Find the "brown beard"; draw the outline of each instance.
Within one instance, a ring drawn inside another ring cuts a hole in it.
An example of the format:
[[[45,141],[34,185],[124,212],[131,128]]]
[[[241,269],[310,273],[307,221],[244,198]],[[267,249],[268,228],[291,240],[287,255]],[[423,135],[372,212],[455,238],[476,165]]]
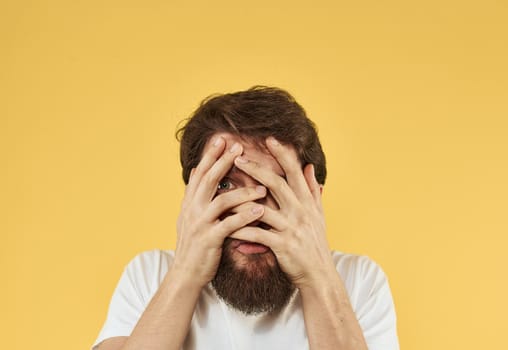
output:
[[[252,315],[262,313],[273,313],[282,309],[290,300],[295,288],[289,278],[281,269],[275,258],[275,264],[270,264],[267,260],[265,254],[274,254],[270,251],[263,254],[258,254],[244,255],[246,263],[239,264],[233,258],[233,254],[231,246],[232,240],[228,237],[224,243],[221,258],[217,272],[211,283],[217,294],[225,303],[247,315]]]

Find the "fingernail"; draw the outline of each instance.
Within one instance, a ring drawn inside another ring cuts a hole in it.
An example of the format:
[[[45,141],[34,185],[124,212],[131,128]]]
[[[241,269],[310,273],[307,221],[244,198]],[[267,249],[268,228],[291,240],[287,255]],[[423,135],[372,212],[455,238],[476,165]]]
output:
[[[221,137],[217,137],[214,141],[213,146],[217,147],[218,146],[221,144],[222,140],[222,138]]]
[[[248,159],[245,158],[241,156],[235,158],[236,162],[244,164],[249,162]]]
[[[281,144],[273,137],[269,137],[268,141],[274,146],[277,146]]]
[[[266,188],[263,186],[259,186],[261,185],[255,187],[257,188],[255,188],[256,192],[257,192],[264,195],[265,193],[266,195]]]
[[[263,209],[264,208],[260,205],[256,205],[257,206],[253,206],[251,209],[252,214],[257,215],[261,213]]]
[[[235,143],[230,149],[229,151],[232,153],[233,153],[239,149],[239,144],[237,143]]]

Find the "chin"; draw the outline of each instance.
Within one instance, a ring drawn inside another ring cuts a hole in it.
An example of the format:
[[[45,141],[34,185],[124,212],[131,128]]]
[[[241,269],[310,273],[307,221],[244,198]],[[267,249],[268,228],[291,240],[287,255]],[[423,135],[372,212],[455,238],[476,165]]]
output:
[[[246,271],[250,272],[260,277],[266,275],[273,267],[277,265],[277,261],[275,256],[273,252],[270,250],[266,252],[261,254],[248,254],[250,255],[243,254],[237,251],[232,252],[232,256],[231,257],[234,262],[235,269]]]
[[[234,248],[235,242],[231,240],[226,242],[216,275],[212,281],[212,285],[219,297],[232,307],[248,315],[266,312],[270,313],[279,310],[288,303],[295,288],[288,276],[282,271],[273,252],[269,249],[262,253],[248,254]]]

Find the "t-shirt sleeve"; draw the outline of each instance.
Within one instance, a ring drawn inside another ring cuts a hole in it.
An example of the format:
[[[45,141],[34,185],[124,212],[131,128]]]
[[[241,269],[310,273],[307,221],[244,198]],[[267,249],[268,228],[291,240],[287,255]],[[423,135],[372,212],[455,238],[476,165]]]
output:
[[[383,270],[373,261],[367,257],[361,255],[358,262],[355,273],[356,277],[360,283],[355,283],[351,296],[353,307],[360,325],[363,331],[369,350],[399,350],[396,322],[396,315],[393,300],[387,278]]]
[[[158,287],[158,276],[155,272],[160,271],[160,252],[156,251],[150,251],[139,254],[131,260],[125,268],[115,289],[111,299],[106,320],[91,350],[96,348],[101,342],[108,338],[120,336],[129,336],[156,291]]]

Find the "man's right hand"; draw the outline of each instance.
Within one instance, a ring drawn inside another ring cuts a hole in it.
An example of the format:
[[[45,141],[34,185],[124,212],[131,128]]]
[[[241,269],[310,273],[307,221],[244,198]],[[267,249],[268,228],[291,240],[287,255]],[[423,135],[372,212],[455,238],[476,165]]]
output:
[[[181,210],[177,223],[177,243],[174,261],[170,273],[175,274],[201,288],[214,278],[222,253],[222,246],[225,238],[235,231],[260,218],[263,214],[263,206],[253,202],[266,196],[266,188],[262,186],[238,188],[216,196],[218,184],[234,165],[234,159],[243,153],[243,147],[237,142],[226,150],[226,141],[221,136],[217,136],[208,142],[204,149],[202,158],[197,167],[192,170],[189,182],[186,188]],[[239,210],[232,211],[229,210],[244,203]],[[231,214],[221,220],[221,216],[226,213]]]

